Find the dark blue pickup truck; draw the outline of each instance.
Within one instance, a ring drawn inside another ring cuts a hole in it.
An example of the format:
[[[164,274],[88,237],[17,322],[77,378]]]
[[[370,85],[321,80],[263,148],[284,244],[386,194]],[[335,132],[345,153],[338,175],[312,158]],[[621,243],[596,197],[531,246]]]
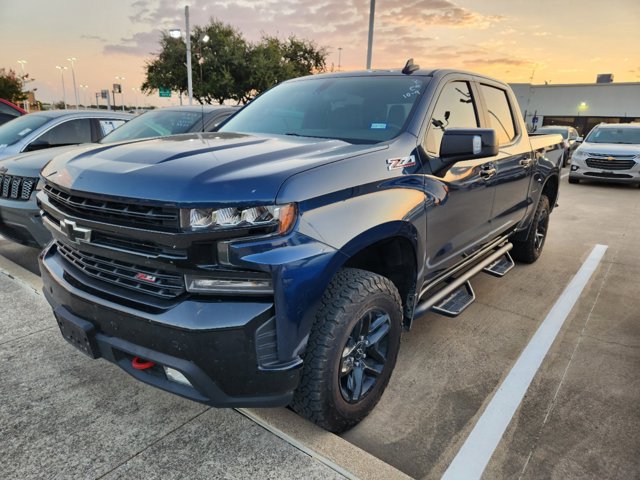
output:
[[[533,262],[540,256],[558,193],[558,159],[563,149],[561,136],[528,137],[514,96],[507,84],[482,76],[453,70],[420,70],[409,61],[404,69],[318,75],[288,81],[268,91],[226,121],[218,132],[188,134],[133,143],[106,145],[60,155],[42,170],[43,187],[38,196],[44,222],[55,238],[40,255],[44,291],[65,338],[89,356],[112,361],[141,381],[207,404],[226,407],[291,405],[296,411],[331,431],[343,431],[358,422],[375,406],[390,378],[399,351],[401,331],[428,310],[452,316],[460,314],[475,298],[469,279],[481,271],[501,277],[518,261]]]

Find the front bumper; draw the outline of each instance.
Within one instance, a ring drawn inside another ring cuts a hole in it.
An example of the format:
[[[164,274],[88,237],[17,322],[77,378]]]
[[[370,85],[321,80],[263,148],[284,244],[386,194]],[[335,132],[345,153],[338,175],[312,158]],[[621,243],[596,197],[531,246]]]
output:
[[[621,183],[640,184],[640,163],[637,162],[629,168],[623,168],[616,167],[614,163],[612,168],[606,168],[606,163],[604,160],[599,164],[604,164],[605,168],[596,168],[588,165],[587,159],[582,159],[578,160],[572,157],[569,178],[579,180],[586,180],[617,183]]]
[[[42,253],[40,261],[44,292],[57,318],[78,324],[90,324],[87,330],[97,355],[119,366],[139,380],[175,394],[217,407],[260,407],[283,406],[289,404],[299,381],[302,362],[299,357],[287,363],[260,365],[261,338],[270,338],[271,329],[275,336],[274,303],[254,301],[213,301],[186,299],[169,308],[153,311],[130,308],[89,292],[93,287],[91,279],[77,277],[67,266],[53,244]],[[169,367],[179,371],[188,379],[191,385],[187,385],[170,380],[164,373],[163,367]],[[157,363],[157,369],[137,370],[131,364],[135,356]]]
[[[51,234],[44,226],[40,214],[40,210],[36,204],[35,195],[33,193],[29,201],[24,201],[0,198],[0,235],[27,246],[38,248],[43,248],[52,238]]]

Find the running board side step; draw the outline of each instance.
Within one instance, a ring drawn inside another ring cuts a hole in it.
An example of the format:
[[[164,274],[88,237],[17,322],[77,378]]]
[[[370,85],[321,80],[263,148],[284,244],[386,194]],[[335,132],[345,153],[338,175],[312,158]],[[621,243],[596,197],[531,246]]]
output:
[[[483,269],[484,272],[496,277],[502,277],[512,269],[515,265],[515,263],[510,255],[507,251],[505,254]]]
[[[481,261],[475,266],[447,285],[432,296],[417,304],[414,311],[414,319],[432,309],[436,305],[440,305],[441,302],[466,283],[474,276],[485,268],[501,258],[513,248],[513,244],[509,242]]]
[[[456,289],[449,296],[444,298],[439,304],[433,306],[431,309],[435,312],[446,316],[453,317],[457,316],[465,310],[470,305],[475,301],[475,294],[469,280]]]

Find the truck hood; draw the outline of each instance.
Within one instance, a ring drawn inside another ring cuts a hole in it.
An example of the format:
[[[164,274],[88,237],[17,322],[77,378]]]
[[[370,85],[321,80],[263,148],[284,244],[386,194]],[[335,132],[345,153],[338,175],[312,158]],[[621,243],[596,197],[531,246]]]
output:
[[[386,148],[387,145],[352,145],[344,141],[282,136],[257,136],[229,133],[195,133],[121,144],[101,145],[78,152],[70,152],[58,156],[42,170],[42,176],[49,181],[70,191],[143,200],[182,206],[202,206],[264,204],[273,203],[283,182],[292,175],[324,164]]]
[[[615,156],[616,155],[636,155],[640,154],[640,145],[636,144],[623,144],[601,143],[592,143],[584,142],[579,148],[580,152],[593,153]]]
[[[82,149],[83,147],[75,145],[70,146],[57,147],[19,154],[0,160],[0,173],[6,168],[6,174],[11,175],[29,177],[38,177],[42,168],[57,155],[72,150]],[[91,143],[89,146],[93,146]]]

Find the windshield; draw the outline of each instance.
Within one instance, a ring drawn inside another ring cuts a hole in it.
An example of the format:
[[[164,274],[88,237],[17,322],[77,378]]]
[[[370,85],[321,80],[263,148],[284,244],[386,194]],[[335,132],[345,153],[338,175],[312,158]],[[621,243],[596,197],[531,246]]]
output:
[[[122,141],[141,139],[152,137],[163,136],[185,133],[195,130],[202,130],[202,124],[203,116],[202,112],[193,110],[189,111],[166,110],[160,109],[147,112],[129,121],[104,137],[100,143],[110,143]],[[208,114],[204,114],[205,122]]]
[[[567,139],[568,137],[568,130],[566,129],[550,129],[544,128],[538,130],[537,133],[542,134],[558,134],[562,135],[563,139]]]
[[[222,132],[277,134],[344,140],[353,143],[375,143],[391,139],[401,131],[430,79],[423,77],[397,76],[366,76],[368,77],[313,78],[281,84],[256,99],[220,128]]]
[[[594,128],[584,141],[591,143],[602,143],[625,144],[640,144],[640,126],[637,128]]]
[[[51,117],[34,114],[28,114],[12,120],[0,126],[0,146],[12,145],[28,135],[32,132],[48,122],[51,121]]]

